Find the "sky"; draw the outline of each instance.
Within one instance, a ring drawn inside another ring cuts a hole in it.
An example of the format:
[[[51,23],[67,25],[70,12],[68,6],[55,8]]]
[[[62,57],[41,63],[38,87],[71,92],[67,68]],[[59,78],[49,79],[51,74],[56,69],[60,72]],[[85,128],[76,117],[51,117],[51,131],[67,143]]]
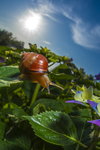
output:
[[[14,37],[18,38],[17,39],[25,42],[25,47],[28,47],[28,43],[37,44],[38,47],[42,46],[43,47],[47,47],[54,52],[59,55],[63,56],[67,56],[71,58],[73,58],[73,62],[75,63],[78,68],[84,68],[84,69],[87,74],[91,74],[94,75],[99,73],[100,71],[100,0],[2,0],[4,1],[0,1],[0,29],[4,29],[8,31],[13,33]]]

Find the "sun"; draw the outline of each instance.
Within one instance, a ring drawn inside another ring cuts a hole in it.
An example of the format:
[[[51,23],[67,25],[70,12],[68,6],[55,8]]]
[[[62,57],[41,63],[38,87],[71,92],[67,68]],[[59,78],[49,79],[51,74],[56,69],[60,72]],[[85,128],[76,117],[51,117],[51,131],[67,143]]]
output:
[[[38,29],[40,26],[42,22],[42,16],[40,14],[32,12],[33,13],[31,13],[27,16],[25,17],[24,22],[24,28],[30,31],[34,31],[38,30]]]

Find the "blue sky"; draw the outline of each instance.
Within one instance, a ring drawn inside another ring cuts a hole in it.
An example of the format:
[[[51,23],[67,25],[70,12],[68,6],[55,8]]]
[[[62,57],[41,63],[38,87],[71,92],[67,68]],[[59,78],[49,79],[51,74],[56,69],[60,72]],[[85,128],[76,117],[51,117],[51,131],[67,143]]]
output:
[[[64,56],[68,56],[73,58],[75,64],[80,68],[80,67],[84,68],[86,73],[95,75],[96,74],[100,72],[100,0],[4,0],[0,2],[0,27],[1,29],[5,29],[13,33],[15,37],[19,40],[21,40],[25,42],[25,46],[27,47],[29,42],[31,43],[35,43],[39,46],[45,46],[52,50],[54,52],[60,55]],[[38,30],[30,31],[25,28],[25,20],[33,13],[39,14],[41,18],[41,21],[37,29]]]

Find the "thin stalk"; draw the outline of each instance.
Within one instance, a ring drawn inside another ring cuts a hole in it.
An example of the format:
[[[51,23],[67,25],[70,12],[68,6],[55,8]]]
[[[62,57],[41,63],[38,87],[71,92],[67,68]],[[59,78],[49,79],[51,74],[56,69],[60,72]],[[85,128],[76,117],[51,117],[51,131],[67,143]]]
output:
[[[31,109],[33,105],[37,98],[40,87],[40,84],[37,83],[36,87],[32,96],[31,103],[30,102],[30,107]]]
[[[45,150],[45,142],[43,145],[43,149],[41,150]]]

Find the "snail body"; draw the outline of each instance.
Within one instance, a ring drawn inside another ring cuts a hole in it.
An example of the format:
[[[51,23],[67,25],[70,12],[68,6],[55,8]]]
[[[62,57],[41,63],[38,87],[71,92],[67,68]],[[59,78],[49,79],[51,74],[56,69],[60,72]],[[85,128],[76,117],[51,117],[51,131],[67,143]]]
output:
[[[19,67],[21,73],[20,77],[27,80],[32,80],[30,81],[40,83],[41,86],[48,89],[49,85],[59,86],[51,82],[48,76],[47,77],[48,67],[48,62],[46,58],[46,57],[43,56],[43,55],[32,52],[26,52],[22,54],[21,61]]]

